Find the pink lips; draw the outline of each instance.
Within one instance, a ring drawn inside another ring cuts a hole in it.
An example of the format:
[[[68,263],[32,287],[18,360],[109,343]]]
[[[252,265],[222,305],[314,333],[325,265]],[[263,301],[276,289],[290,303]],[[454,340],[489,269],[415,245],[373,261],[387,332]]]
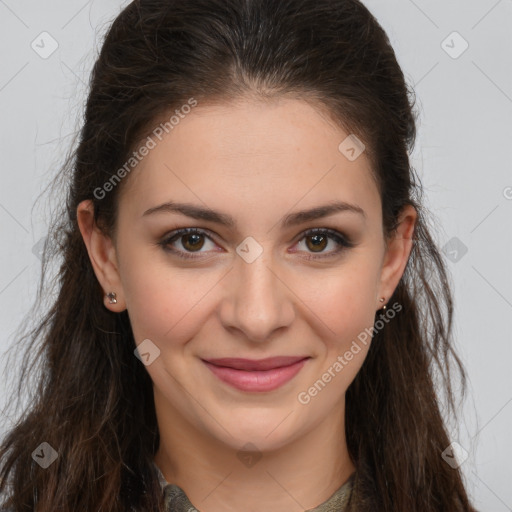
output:
[[[255,391],[260,392],[271,391],[280,387],[293,378],[301,369],[309,357],[302,356],[298,357],[279,356],[260,360],[255,360],[236,358],[226,358],[203,360],[207,367],[221,380],[242,391]]]

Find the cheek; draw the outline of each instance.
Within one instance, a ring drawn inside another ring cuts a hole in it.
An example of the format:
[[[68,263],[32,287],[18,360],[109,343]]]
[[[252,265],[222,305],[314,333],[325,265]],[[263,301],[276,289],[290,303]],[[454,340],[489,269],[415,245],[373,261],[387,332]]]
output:
[[[359,257],[351,261],[329,276],[324,276],[316,281],[318,286],[313,287],[311,278],[303,285],[301,293],[303,297],[308,297],[307,304],[321,321],[316,324],[325,326],[317,334],[315,344],[317,348],[318,364],[313,373],[303,385],[298,400],[301,404],[308,404],[317,410],[318,414],[326,407],[335,407],[356,376],[364,362],[371,344],[376,308],[376,299],[378,276],[378,266],[375,259]]]
[[[332,344],[339,344],[346,341],[351,336],[357,335],[359,331],[372,325],[377,307],[377,299],[378,269],[374,260],[355,259],[345,266],[340,266],[339,270],[311,275],[297,283],[297,294],[325,326]]]
[[[306,407],[311,417],[322,417],[326,411],[337,407],[362,366],[371,344],[375,315],[376,272],[374,267],[367,265],[357,269],[347,265],[343,270],[327,278],[317,280],[317,284],[322,284],[321,292],[318,287],[313,289],[310,284],[302,287],[301,293],[308,297],[307,303],[319,320],[315,324],[323,326],[311,332],[315,339],[312,345],[316,347],[317,361],[311,373],[302,381],[296,397],[298,403]]]
[[[190,339],[194,334],[194,330],[202,324],[201,318],[206,314],[204,308],[208,302],[205,296],[218,280],[218,276],[212,272],[202,272],[197,270],[172,268],[153,254],[140,254],[125,252],[130,255],[122,260],[122,285],[132,328],[136,342],[149,338],[161,347],[168,344],[169,339],[176,341]]]

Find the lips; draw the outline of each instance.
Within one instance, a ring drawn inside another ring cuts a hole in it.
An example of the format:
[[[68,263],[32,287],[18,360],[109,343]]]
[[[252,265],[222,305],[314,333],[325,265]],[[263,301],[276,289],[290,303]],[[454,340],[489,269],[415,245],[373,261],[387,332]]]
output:
[[[302,356],[297,357],[283,356],[279,356],[260,360],[255,360],[236,358],[226,358],[203,360],[204,363],[215,376],[225,383],[241,391],[254,392],[262,392],[275,390],[291,380],[302,368],[309,358]]]
[[[299,361],[307,358],[307,356],[289,357],[291,356],[278,356],[260,360],[256,360],[237,358],[226,358],[210,359],[206,361],[217,366],[225,367],[239,370],[250,371],[263,371],[288,366],[296,363]]]

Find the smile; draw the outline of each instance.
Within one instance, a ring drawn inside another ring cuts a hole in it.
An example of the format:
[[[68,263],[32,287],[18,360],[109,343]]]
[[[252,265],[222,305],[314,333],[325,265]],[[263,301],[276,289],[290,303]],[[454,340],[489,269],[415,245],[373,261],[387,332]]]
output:
[[[303,367],[309,357],[289,357],[282,356],[261,360],[237,359],[231,358],[204,360],[203,361],[213,374],[222,381],[241,391],[256,392],[265,392],[274,390],[280,387],[292,379]]]

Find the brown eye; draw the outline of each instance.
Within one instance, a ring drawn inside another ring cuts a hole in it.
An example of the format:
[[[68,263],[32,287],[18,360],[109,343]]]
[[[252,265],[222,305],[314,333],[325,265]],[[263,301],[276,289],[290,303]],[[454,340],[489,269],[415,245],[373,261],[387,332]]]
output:
[[[202,230],[197,228],[185,228],[173,232],[158,243],[164,250],[184,259],[197,259],[205,257],[210,251],[205,251],[201,249],[208,249],[208,243],[210,243],[214,252],[220,252],[214,248],[216,245],[209,231]],[[316,259],[332,257],[337,257],[345,250],[356,246],[345,235],[335,230],[327,228],[316,228],[303,233],[298,245],[305,244],[305,249],[298,252],[306,253],[305,259]],[[326,250],[329,246],[330,241],[334,247],[334,250]]]
[[[347,249],[354,247],[355,245],[347,236],[335,230],[328,228],[314,228],[303,233],[299,242],[299,246],[303,244],[303,250],[299,251],[305,253],[305,259],[312,260],[319,260],[323,258],[337,257],[344,253]],[[332,247],[329,251],[329,243],[332,242],[331,246],[335,246],[333,251]]]
[[[182,246],[189,251],[194,251],[198,250],[202,248],[204,244],[204,236],[201,234],[192,233],[194,234],[187,234],[182,236],[181,239]]]
[[[193,258],[201,258],[205,256],[205,249],[208,249],[208,242],[211,246],[211,248],[215,248],[215,244],[208,232],[194,228],[185,228],[173,232],[158,243],[165,251],[170,252],[179,257],[192,259]]]
[[[322,252],[326,248],[328,241],[328,237],[321,235],[316,234],[314,235],[310,235],[306,237],[306,244],[308,248],[314,252]],[[311,241],[311,243],[308,242]]]

